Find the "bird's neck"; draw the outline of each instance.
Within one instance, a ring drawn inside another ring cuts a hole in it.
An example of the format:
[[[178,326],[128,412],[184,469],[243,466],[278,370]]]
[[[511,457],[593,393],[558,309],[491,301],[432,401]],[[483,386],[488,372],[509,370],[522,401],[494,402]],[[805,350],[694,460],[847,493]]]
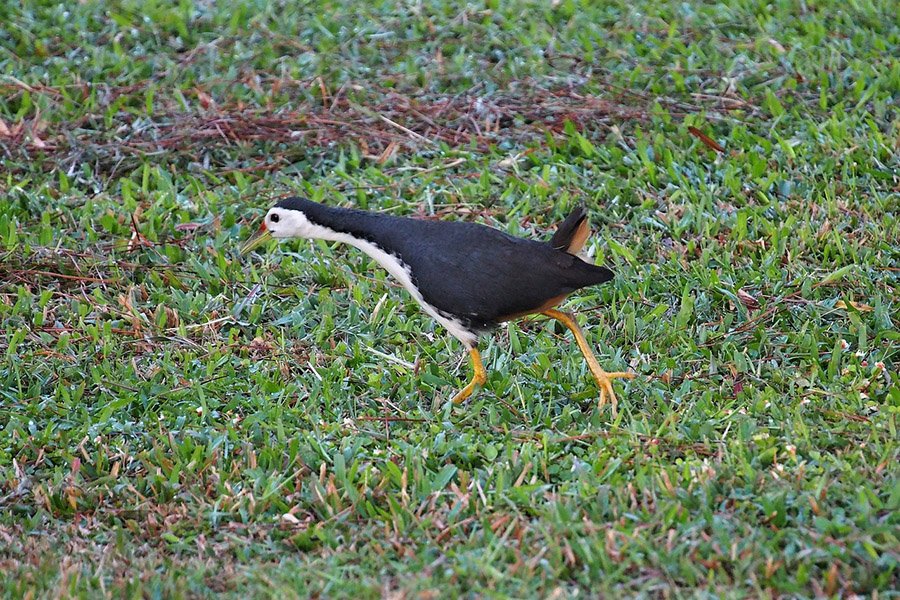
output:
[[[350,243],[362,249],[361,245],[351,242],[347,237],[376,243],[380,234],[394,217],[359,210],[325,206],[314,202],[304,209],[313,228],[312,236],[320,239]]]
[[[393,254],[390,242],[386,238],[390,237],[392,230],[396,225],[397,218],[358,210],[333,207],[316,204],[306,209],[310,229],[307,233],[311,238],[344,243],[354,246],[375,260],[405,285],[409,282],[409,274],[399,258]]]

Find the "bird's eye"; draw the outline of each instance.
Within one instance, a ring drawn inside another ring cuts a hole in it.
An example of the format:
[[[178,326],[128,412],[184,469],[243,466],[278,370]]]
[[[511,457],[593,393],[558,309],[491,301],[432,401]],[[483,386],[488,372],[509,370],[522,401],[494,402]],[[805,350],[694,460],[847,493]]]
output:
[[[274,223],[278,223],[280,218],[278,214],[276,213],[277,214],[272,214],[270,217],[270,221]]]

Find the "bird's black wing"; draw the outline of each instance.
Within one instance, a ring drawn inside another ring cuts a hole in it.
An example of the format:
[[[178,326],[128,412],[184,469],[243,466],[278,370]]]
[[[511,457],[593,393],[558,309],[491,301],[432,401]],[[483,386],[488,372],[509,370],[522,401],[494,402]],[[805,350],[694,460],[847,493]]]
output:
[[[514,237],[492,228],[474,223],[409,221],[407,226],[393,233],[385,232],[390,238],[387,242],[410,268],[414,281],[426,302],[444,312],[465,320],[475,327],[488,327],[507,317],[535,311],[552,299],[567,295],[579,288],[608,281],[613,275],[609,269],[590,264],[547,243]]]

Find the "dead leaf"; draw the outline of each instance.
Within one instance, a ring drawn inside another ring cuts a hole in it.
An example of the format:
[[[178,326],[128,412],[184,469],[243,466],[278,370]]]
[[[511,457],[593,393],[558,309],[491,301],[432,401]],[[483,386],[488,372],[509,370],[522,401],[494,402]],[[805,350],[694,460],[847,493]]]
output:
[[[713,150],[722,153],[726,151],[720,144],[704,133],[695,127],[689,125],[688,131],[708,147]]]
[[[849,305],[855,309],[860,312],[870,312],[875,309],[871,306],[863,303],[858,303],[850,300]],[[835,308],[846,309],[848,308],[848,304],[841,300],[835,304]]]
[[[177,231],[192,231],[201,228],[202,224],[194,222],[185,222],[187,223],[182,223],[175,225],[174,229]]]
[[[196,94],[202,108],[206,109],[215,108],[216,104],[213,98],[207,93],[201,90],[197,89]]]
[[[41,137],[47,126],[47,122],[40,118],[40,112],[37,110],[35,117],[30,123],[29,130],[32,145],[39,149],[43,149],[47,147],[46,142]]]
[[[399,145],[396,141],[391,141],[382,153],[377,160],[378,164],[381,165],[385,164],[387,162],[395,155]]]
[[[317,80],[319,87],[323,104],[323,105],[327,105],[329,100],[330,96],[324,83],[322,77],[317,77]]]
[[[179,313],[173,309],[169,307],[165,307],[166,321],[166,327],[169,329],[174,329],[178,327],[180,323]]]
[[[12,133],[2,118],[0,118],[0,137],[12,137]]]
[[[826,595],[830,596],[834,594],[838,586],[838,577],[839,573],[837,563],[833,561],[826,576],[824,590]]]
[[[737,295],[742,304],[749,309],[753,310],[759,308],[759,303],[757,299],[752,295],[747,292],[742,288],[737,291]]]
[[[779,42],[772,38],[770,38],[766,41],[771,45],[781,54],[785,53],[786,51],[785,47]]]

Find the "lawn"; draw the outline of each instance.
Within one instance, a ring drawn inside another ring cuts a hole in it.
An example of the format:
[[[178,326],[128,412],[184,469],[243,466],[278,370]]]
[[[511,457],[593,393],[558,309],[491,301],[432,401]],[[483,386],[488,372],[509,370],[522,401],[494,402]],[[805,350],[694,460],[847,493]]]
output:
[[[900,25],[892,2],[865,0],[682,2],[385,2],[88,2],[0,4],[0,589],[5,597],[456,597],[725,597],[900,596],[900,293]],[[614,281],[573,295],[569,302],[606,370],[633,370],[637,379],[616,382],[620,410],[597,409],[598,391],[568,331],[539,317],[504,326],[481,344],[489,374],[483,390],[459,407],[448,401],[470,375],[465,352],[373,262],[355,249],[306,240],[271,245],[243,257],[237,251],[274,200],[287,194],[401,215],[482,222],[517,235],[546,239],[573,206],[583,202],[592,217],[592,257],[617,271]]]

